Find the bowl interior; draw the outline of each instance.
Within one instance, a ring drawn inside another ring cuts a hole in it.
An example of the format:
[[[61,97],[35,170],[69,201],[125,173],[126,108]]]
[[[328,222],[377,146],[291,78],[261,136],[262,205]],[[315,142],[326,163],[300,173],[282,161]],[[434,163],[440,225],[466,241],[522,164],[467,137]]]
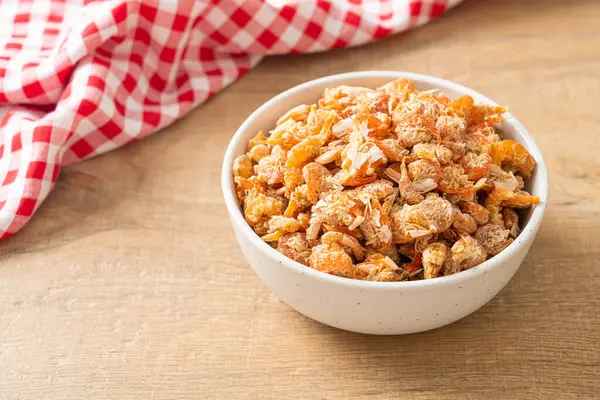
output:
[[[373,88],[395,79],[405,78],[410,79],[419,91],[437,89],[452,99],[468,94],[478,103],[497,105],[494,101],[473,90],[452,82],[442,79],[419,74],[391,71],[367,71],[329,76],[305,83],[288,90],[275,97],[256,110],[241,126],[232,139],[225,155],[222,174],[222,184],[226,203],[232,217],[244,221],[238,202],[232,177],[232,164],[234,159],[246,151],[248,140],[260,130],[266,133],[273,129],[278,118],[291,108],[300,104],[311,104],[317,101],[325,89],[342,85],[359,86]],[[542,155],[534,141],[523,125],[508,113],[508,119],[497,125],[502,138],[514,140],[524,146],[532,155],[537,163],[533,176],[526,182],[526,191],[541,198],[541,204],[522,213],[521,220],[522,235],[535,234],[543,216],[548,194],[547,171]],[[536,229],[530,230],[523,229],[529,223],[536,225]],[[276,251],[264,243],[266,251]],[[514,242],[509,248],[518,244]]]

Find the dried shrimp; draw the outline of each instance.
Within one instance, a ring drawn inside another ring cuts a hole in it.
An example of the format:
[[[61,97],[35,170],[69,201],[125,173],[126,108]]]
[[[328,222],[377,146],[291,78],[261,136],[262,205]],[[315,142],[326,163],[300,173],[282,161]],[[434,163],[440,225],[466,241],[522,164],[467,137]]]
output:
[[[236,158],[233,165],[233,178],[246,222],[267,242],[285,256],[316,270],[347,278],[387,282],[437,278],[472,268],[501,252],[519,235],[519,210],[539,204],[539,199],[523,190],[535,169],[536,161],[523,145],[505,138],[495,125],[503,119],[506,108],[476,104],[469,95],[452,100],[436,91],[419,92],[408,80],[396,80],[375,89],[346,86],[327,89],[316,104],[303,104],[286,111],[269,133],[258,132],[249,142],[247,153]]]

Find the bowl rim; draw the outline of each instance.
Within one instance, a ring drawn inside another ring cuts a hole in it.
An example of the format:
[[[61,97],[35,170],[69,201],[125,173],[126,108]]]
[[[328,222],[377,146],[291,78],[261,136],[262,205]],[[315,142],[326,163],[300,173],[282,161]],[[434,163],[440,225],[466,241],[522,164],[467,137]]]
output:
[[[232,176],[232,163],[239,154],[235,154],[235,149],[244,136],[250,125],[262,116],[266,110],[284,99],[298,95],[313,87],[329,83],[342,86],[345,80],[354,80],[362,78],[403,79],[425,81],[442,89],[446,88],[471,96],[478,102],[493,105],[499,105],[486,96],[472,89],[445,79],[423,74],[410,72],[377,70],[378,71],[361,71],[330,75],[302,83],[287,90],[270,99],[252,113],[240,126],[230,140],[224,156],[221,174],[221,186],[227,210],[233,224],[237,226],[250,242],[264,253],[266,257],[273,259],[283,266],[304,275],[333,284],[373,290],[416,290],[434,286],[444,286],[455,285],[482,275],[492,268],[500,268],[503,263],[515,257],[520,250],[534,239],[543,219],[548,199],[548,172],[540,149],[527,129],[509,111],[504,123],[510,125],[522,141],[526,142],[528,150],[536,160],[536,194],[540,199],[540,203],[532,210],[529,220],[517,238],[499,254],[472,268],[452,275],[437,278],[411,281],[389,282],[366,281],[340,277],[316,270],[295,261],[278,252],[260,238],[247,223],[237,202]]]

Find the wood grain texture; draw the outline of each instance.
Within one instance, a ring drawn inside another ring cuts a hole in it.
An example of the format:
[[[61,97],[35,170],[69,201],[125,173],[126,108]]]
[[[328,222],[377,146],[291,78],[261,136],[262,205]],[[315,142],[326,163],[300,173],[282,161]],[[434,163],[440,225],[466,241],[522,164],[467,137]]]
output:
[[[545,399],[591,398],[600,396],[600,139],[598,104],[600,91],[600,2],[593,0],[570,2],[562,0],[468,1],[431,25],[359,48],[320,54],[268,58],[242,79],[174,125],[145,140],[64,170],[51,196],[22,232],[0,243],[0,399],[263,399],[397,398],[430,399],[510,398]],[[301,316],[277,300],[253,274],[237,246],[221,199],[219,176],[222,155],[233,132],[254,109],[279,92],[304,81],[333,73],[371,69],[398,69],[434,74],[470,86],[509,106],[534,135],[547,159],[551,183],[551,201],[545,222],[524,265],[505,289],[484,308],[455,324],[430,332],[398,337],[371,337],[335,330]]]

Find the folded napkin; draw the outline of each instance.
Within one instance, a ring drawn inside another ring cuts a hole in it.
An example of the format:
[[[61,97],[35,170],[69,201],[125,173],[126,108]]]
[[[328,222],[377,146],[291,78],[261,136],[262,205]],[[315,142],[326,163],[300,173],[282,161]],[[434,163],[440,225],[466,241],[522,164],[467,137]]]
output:
[[[259,62],[264,55],[320,51],[362,44],[428,22],[461,0],[303,0],[143,0],[92,1],[88,0],[3,0],[0,15],[0,239],[15,233],[27,222],[52,189],[61,167],[106,152],[147,135],[173,122],[232,82]]]

